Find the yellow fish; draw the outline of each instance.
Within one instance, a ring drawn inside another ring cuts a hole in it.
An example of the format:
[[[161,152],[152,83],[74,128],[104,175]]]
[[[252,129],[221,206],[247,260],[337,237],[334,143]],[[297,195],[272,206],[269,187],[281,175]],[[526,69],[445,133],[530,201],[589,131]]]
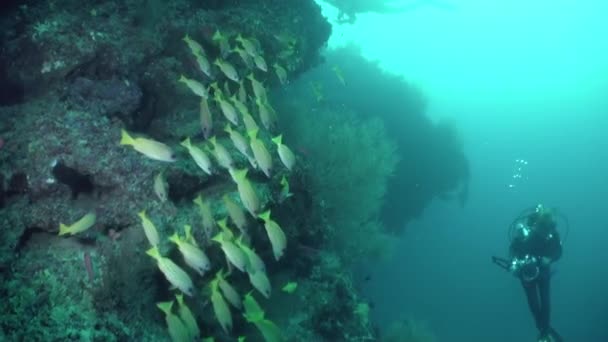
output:
[[[338,66],[334,66],[332,69],[334,72],[340,83],[344,86],[346,86],[346,83],[341,70]]]
[[[286,166],[289,171],[292,171],[296,160],[293,153],[286,145],[282,143],[282,135],[280,135],[271,139],[277,145],[277,149],[281,162]]]
[[[196,95],[205,98],[207,98],[209,94],[208,89],[204,87],[201,83],[193,79],[188,78],[183,75],[181,75],[178,81],[179,82],[183,83]]]
[[[242,309],[242,302],[239,294],[234,288],[225,278],[221,269],[220,271],[216,273],[216,279],[218,283],[219,288],[224,296],[232,306],[238,309]]]
[[[242,237],[234,241],[237,245],[244,253],[247,257],[248,261],[246,271],[249,273],[262,272],[266,272],[266,268],[264,263],[262,259],[258,256],[256,252],[246,244],[243,241]]]
[[[237,227],[240,231],[246,231],[245,229],[247,225],[247,220],[244,212],[242,208],[236,203],[227,195],[224,195],[222,198],[227,211],[232,221]]]
[[[188,137],[180,144],[187,149],[190,155],[195,162],[203,171],[209,175],[213,175],[213,167],[210,159],[204,151],[196,146],[192,144],[189,137]]]
[[[283,291],[289,294],[293,293],[297,289],[297,285],[299,285],[295,282],[288,282],[283,286],[282,291]]]
[[[158,308],[165,313],[165,319],[167,326],[169,334],[173,342],[179,342],[190,341],[192,338],[190,334],[189,330],[181,319],[176,315],[172,313],[173,300],[168,302],[160,302],[156,304]]]
[[[146,251],[147,254],[154,258],[157,262],[159,268],[165,277],[170,283],[181,291],[188,296],[192,296],[194,291],[194,287],[191,279],[188,274],[171,260],[171,259],[161,256],[156,246]]]
[[[211,208],[208,201],[203,201],[202,196],[199,194],[193,201],[199,208],[199,212],[202,218],[202,222],[203,228],[208,238],[212,236],[215,226],[215,220],[212,213]]]
[[[215,136],[212,136],[209,140],[213,146],[213,152],[216,159],[219,165],[226,169],[230,169],[235,165],[230,154],[226,148],[222,144],[218,142]]]
[[[200,70],[209,78],[213,78],[211,68],[211,66],[208,60],[204,55],[200,54],[199,55],[195,55],[195,58]]]
[[[217,242],[220,244],[221,248],[229,262],[242,272],[244,272],[247,264],[247,258],[245,254],[228,238],[227,234],[223,233],[218,233],[212,240]]]
[[[189,336],[195,340],[200,336],[200,330],[197,323],[193,313],[185,303],[184,300],[183,294],[175,294],[178,304],[178,313],[179,317],[183,322],[189,332]]]
[[[205,53],[203,48],[199,43],[194,40],[188,35],[186,34],[182,39],[188,46],[193,54],[196,55],[204,55]]]
[[[160,161],[171,162],[175,162],[175,155],[171,148],[163,143],[153,140],[145,138],[140,137],[134,138],[129,135],[124,129],[121,131],[122,135],[120,143],[122,145],[130,145],[137,151],[152,159]]]
[[[257,68],[264,72],[268,72],[266,71],[268,70],[266,62],[262,56],[263,55],[257,54],[256,55],[252,57]]]
[[[86,231],[94,225],[96,221],[96,213],[88,213],[80,219],[74,223],[68,226],[60,222],[59,231],[59,236],[67,234],[73,235],[82,232]]]
[[[214,98],[219,105],[223,114],[226,119],[236,126],[238,126],[238,115],[234,106],[220,96],[217,92]]]
[[[258,166],[268,178],[271,178],[272,170],[272,158],[270,154],[261,140],[257,138],[258,131],[254,130],[255,131],[248,132],[250,137],[250,146]]]
[[[238,190],[241,200],[241,201],[250,214],[254,217],[257,217],[257,213],[260,209],[260,204],[259,199],[256,194],[254,189],[250,182],[247,178],[247,169],[233,171],[235,172],[233,178],[237,185]]]
[[[246,77],[250,80],[255,97],[260,99],[264,101],[266,101],[267,97],[266,90],[263,84],[255,79],[255,78],[252,72]]]
[[[257,216],[265,222],[265,227],[267,235],[271,243],[272,248],[274,256],[277,261],[282,257],[286,248],[287,242],[286,236],[280,226],[275,221],[270,218],[270,210],[267,211]]]
[[[154,179],[153,188],[155,193],[161,202],[165,202],[167,200],[168,196],[168,185],[164,177],[163,172],[159,172],[155,177]]]
[[[251,155],[250,150],[249,144],[246,139],[241,133],[234,129],[227,123],[225,130],[228,134],[234,146],[242,155],[246,157],[252,166],[252,167],[256,168],[257,164],[254,157]]]
[[[238,47],[234,47],[232,51],[236,53],[240,56],[241,60],[243,61],[247,68],[251,69],[253,65],[252,55],[251,57],[245,50]]]
[[[190,243],[183,240],[179,237],[177,233],[175,233],[168,239],[177,245],[178,249],[182,255],[186,264],[194,270],[200,275],[203,276],[211,267],[210,261],[206,254],[199,248]]]
[[[236,70],[232,64],[226,61],[220,59],[216,59],[213,64],[219,67],[219,68],[226,77],[227,78],[233,81],[238,83],[240,80],[240,78]]]
[[[219,44],[220,52],[222,58],[226,58],[229,55],[230,49],[228,41],[228,37],[224,36],[218,29],[214,34],[212,38],[212,40],[218,44]]]
[[[213,121],[211,112],[206,98],[201,98],[200,105],[200,122],[204,137],[207,139],[212,135],[213,125]]]
[[[137,214],[140,217],[142,226],[145,234],[151,246],[153,247],[158,245],[160,241],[159,235],[157,229],[153,223],[148,217],[145,210],[143,210]]]
[[[255,45],[251,40],[243,38],[239,33],[235,39],[236,41],[240,43],[248,54],[253,57],[254,56],[258,54],[258,53],[257,49]]]
[[[271,285],[269,279],[264,271],[253,271],[248,273],[250,282],[254,288],[260,292],[265,298],[269,298],[271,294]]]
[[[224,332],[228,334],[231,330],[233,325],[232,316],[230,310],[226,301],[220,292],[218,288],[218,280],[216,279],[211,282],[211,299],[213,310],[218,321]]]
[[[287,83],[287,74],[286,70],[277,63],[275,63],[274,62],[273,67],[275,70],[275,72],[281,84],[283,84]]]

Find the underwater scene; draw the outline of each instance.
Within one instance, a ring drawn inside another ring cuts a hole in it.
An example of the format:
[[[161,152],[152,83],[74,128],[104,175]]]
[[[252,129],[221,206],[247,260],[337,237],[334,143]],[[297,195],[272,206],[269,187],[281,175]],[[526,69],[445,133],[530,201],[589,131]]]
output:
[[[608,1],[590,0],[2,0],[0,10],[0,341],[216,341],[553,342],[608,342],[608,224],[605,219],[608,175]]]

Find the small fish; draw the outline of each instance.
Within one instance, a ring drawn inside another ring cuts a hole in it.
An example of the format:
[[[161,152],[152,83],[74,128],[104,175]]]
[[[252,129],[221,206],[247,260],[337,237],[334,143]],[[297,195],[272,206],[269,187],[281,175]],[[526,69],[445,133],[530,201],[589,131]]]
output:
[[[247,104],[247,94],[245,89],[244,80],[241,80],[241,82],[239,82],[238,95],[238,100],[245,105]]]
[[[286,236],[280,226],[275,221],[270,218],[270,210],[267,211],[257,216],[264,221],[265,225],[266,232],[271,244],[273,251],[274,256],[277,261],[282,257],[286,248],[287,242]]]
[[[163,143],[150,139],[140,137],[134,138],[129,135],[124,129],[121,131],[122,135],[120,143],[122,145],[130,145],[137,151],[152,159],[160,161],[169,162],[173,162],[176,160],[173,152],[171,148]]]
[[[224,36],[219,30],[217,30],[212,37],[212,40],[218,44],[220,49],[220,54],[222,58],[226,58],[229,55],[230,51],[230,47],[228,41],[228,37]]]
[[[207,139],[212,135],[213,125],[213,121],[211,112],[206,98],[201,98],[200,105],[200,122],[204,137]]]
[[[196,95],[204,98],[208,98],[209,92],[208,94],[208,89],[204,87],[201,83],[196,80],[187,78],[183,75],[180,75],[178,82],[183,83]]]
[[[252,286],[262,294],[265,298],[269,298],[271,294],[271,285],[269,280],[265,272],[261,271],[255,271],[251,272],[248,272],[249,279]]]
[[[252,57],[259,54],[256,47],[254,43],[250,40],[244,38],[239,33],[235,39],[236,41],[240,43],[247,53]]]
[[[230,283],[226,280],[221,269],[220,271],[216,273],[216,278],[215,278],[218,282],[218,286],[222,293],[225,298],[232,306],[239,310],[243,309],[242,308],[242,302],[239,294]]]
[[[186,264],[194,270],[200,275],[203,276],[211,267],[210,261],[206,254],[199,248],[186,241],[182,240],[176,232],[173,235],[169,237],[169,240],[177,245],[178,249],[182,255]]]
[[[246,131],[250,131],[259,130],[259,127],[256,122],[252,115],[249,113],[244,113],[243,116],[243,121],[245,125]]]
[[[207,77],[212,78],[213,78],[210,62],[208,60],[205,55],[201,54],[196,54],[195,57],[197,64],[199,68]]]
[[[248,262],[246,271],[249,273],[262,272],[266,272],[265,264],[263,261],[252,248],[251,248],[240,238],[234,241],[237,245],[244,253],[247,256]]]
[[[155,226],[151,220],[148,217],[145,210],[143,210],[138,213],[139,218],[140,216],[142,226],[147,239],[152,247],[159,245],[160,240],[157,228]]]
[[[264,311],[259,304],[254,298],[251,291],[244,296],[243,301],[244,315],[251,321],[258,321],[264,319],[265,315]]]
[[[60,223],[58,236],[60,236],[68,234],[73,235],[86,231],[94,225],[96,221],[96,213],[88,213],[74,223],[68,226],[62,223]]]
[[[216,59],[214,63],[214,65],[218,66],[224,75],[229,79],[233,81],[238,83],[240,80],[239,76],[236,70],[233,65],[226,61],[220,59]]]
[[[176,315],[172,313],[173,300],[168,302],[161,302],[157,303],[157,307],[165,313],[165,319],[167,326],[169,334],[173,342],[187,341],[191,340],[190,332],[183,321]]]
[[[218,233],[212,240],[218,242],[221,248],[229,262],[239,270],[244,273],[247,263],[247,258],[245,254],[238,248],[226,234],[222,233]]]
[[[277,149],[280,159],[285,166],[291,172],[296,162],[295,156],[291,150],[284,144],[282,142],[282,135],[280,135],[271,139],[277,145]]]
[[[237,184],[238,191],[241,199],[241,201],[250,214],[254,217],[257,217],[257,213],[260,209],[260,202],[258,197],[253,187],[250,182],[247,178],[248,169],[243,169],[234,171],[233,179]]]
[[[241,232],[246,232],[247,220],[244,212],[242,208],[231,199],[228,195],[224,195],[222,198],[225,207],[232,221],[237,227]]]
[[[344,86],[346,86],[346,83],[341,70],[338,66],[334,66],[332,69],[334,72],[340,83]]]
[[[218,142],[215,136],[212,136],[209,140],[213,146],[213,153],[219,165],[226,169],[230,169],[235,165],[230,154],[226,148],[222,144]]]
[[[268,178],[271,178],[272,174],[272,158],[270,154],[261,140],[257,138],[257,131],[249,131],[250,141],[250,146],[257,163],[259,167]]]
[[[217,280],[213,280],[211,283],[211,300],[214,313],[224,332],[228,334],[231,330],[233,325],[232,316],[230,310],[226,301],[222,295],[219,290],[219,285]]]
[[[249,55],[245,50],[238,47],[234,47],[232,51],[235,53],[237,53],[248,69],[251,69],[253,66],[253,61],[252,56]]]
[[[202,218],[202,224],[206,234],[209,239],[212,235],[215,227],[215,220],[212,213],[209,203],[207,201],[203,201],[202,196],[199,194],[193,201],[199,208],[199,212]]]
[[[262,335],[265,341],[272,342],[280,342],[285,340],[280,330],[277,325],[273,322],[267,319],[263,319],[258,321],[251,321],[249,317],[245,315],[246,320],[254,324],[258,330]]]
[[[200,330],[197,323],[193,313],[185,303],[184,300],[183,294],[175,294],[178,304],[178,313],[179,317],[185,325],[188,331],[191,338],[196,339],[200,336]]]
[[[323,89],[322,85],[318,82],[310,82],[310,83],[313,93],[315,96],[317,102],[322,102],[324,99]]]
[[[213,174],[213,166],[211,160],[203,150],[192,144],[188,136],[184,141],[181,142],[181,145],[185,147],[195,162],[206,174],[211,175]]]
[[[221,230],[224,235],[223,237],[231,241],[235,239],[235,236],[231,229],[228,227],[227,222],[227,218],[222,218],[224,219],[221,219],[216,222],[217,226],[219,226]]]
[[[185,294],[189,296],[193,296],[194,289],[193,284],[191,279],[186,272],[173,262],[171,259],[161,256],[156,246],[155,246],[145,252],[157,261],[157,263],[159,268],[165,277],[170,283],[181,291]]]
[[[279,203],[281,203],[293,195],[290,191],[290,188],[289,183],[285,176],[283,176],[280,182],[281,188],[281,190],[279,196]]]
[[[256,80],[252,72],[246,77],[250,80],[255,97],[258,98],[263,101],[266,101],[267,97],[266,89],[262,83]]]
[[[224,116],[227,120],[236,126],[238,126],[238,115],[234,106],[227,101],[216,93],[216,95],[214,98],[219,105]]]
[[[194,40],[187,34],[181,39],[188,45],[188,46],[193,54],[196,56],[197,55],[205,55],[205,52],[203,48],[199,43]]]
[[[232,95],[229,99],[241,115],[249,114],[249,111],[246,105],[241,101],[234,95]]]
[[[257,55],[253,56],[254,63],[258,69],[259,69],[264,72],[267,72],[268,68],[266,62],[261,54],[255,54]]]
[[[154,180],[153,187],[154,192],[157,196],[161,202],[163,202],[167,201],[168,195],[168,184],[165,179],[163,173],[164,172],[160,172],[155,176]]]
[[[272,119],[270,110],[268,105],[261,100],[260,98],[256,98],[255,101],[258,108],[258,112],[263,126],[269,131],[273,129],[273,121]]]
[[[288,293],[288,294],[292,294],[297,288],[298,284],[295,282],[288,282],[283,286],[282,291]]]
[[[246,138],[241,135],[238,131],[234,129],[228,124],[227,124],[224,130],[228,133],[231,140],[236,149],[244,156],[248,159],[253,168],[257,167],[257,163],[256,163],[254,158],[251,154],[249,144],[246,139]]]
[[[278,78],[281,84],[283,84],[283,85],[287,83],[287,74],[286,70],[277,63],[275,63],[274,62],[273,67]]]

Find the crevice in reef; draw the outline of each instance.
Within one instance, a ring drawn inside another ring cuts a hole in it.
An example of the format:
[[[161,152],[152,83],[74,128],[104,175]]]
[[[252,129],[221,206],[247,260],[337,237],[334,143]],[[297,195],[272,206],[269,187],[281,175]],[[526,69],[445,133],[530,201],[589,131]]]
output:
[[[53,164],[52,173],[55,178],[58,182],[69,186],[72,192],[72,198],[76,199],[79,194],[92,194],[95,187],[91,176],[82,173],[77,170],[66,165],[60,160]]]

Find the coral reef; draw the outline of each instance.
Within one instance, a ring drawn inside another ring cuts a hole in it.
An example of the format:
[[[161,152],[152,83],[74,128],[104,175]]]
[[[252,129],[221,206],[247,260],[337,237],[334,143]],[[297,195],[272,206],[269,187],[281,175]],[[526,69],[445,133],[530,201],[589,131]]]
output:
[[[462,205],[466,202],[470,174],[468,161],[463,151],[463,143],[456,131],[456,127],[448,121],[434,123],[425,115],[426,100],[420,90],[408,83],[401,77],[389,74],[375,62],[366,60],[353,45],[328,52],[325,64],[314,69],[286,91],[285,98],[304,97],[311,103],[309,117],[319,111],[350,112],[362,119],[372,118],[381,120],[386,131],[386,138],[392,142],[399,157],[386,187],[386,192],[380,215],[381,221],[387,230],[394,233],[403,231],[409,221],[420,216],[425,208],[433,198],[455,199]],[[284,112],[289,112],[292,106],[287,102],[284,107]],[[277,101],[277,106],[280,111],[283,101]]]

